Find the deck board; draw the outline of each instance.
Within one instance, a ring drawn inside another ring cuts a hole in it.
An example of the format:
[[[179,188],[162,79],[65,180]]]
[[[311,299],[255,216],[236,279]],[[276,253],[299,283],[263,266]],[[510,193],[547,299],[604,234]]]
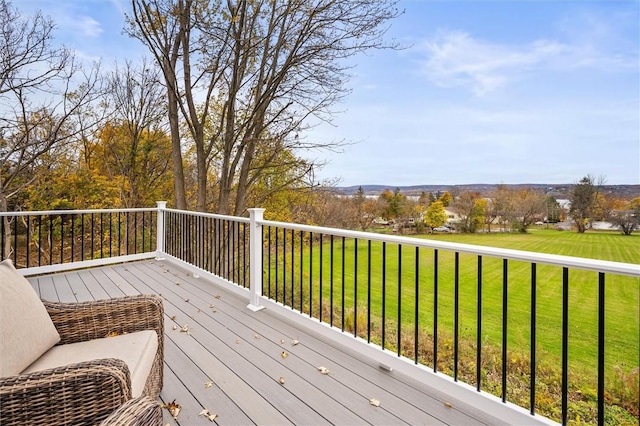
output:
[[[165,314],[165,383],[159,399],[165,403],[174,400],[183,406],[176,422],[165,410],[163,424],[190,425],[211,424],[208,419],[199,415],[203,407],[220,416],[214,421],[219,425],[250,424],[493,424],[498,422],[491,415],[454,403],[452,408],[445,407],[448,396],[414,379],[380,369],[374,362],[363,357],[356,351],[300,328],[270,310],[252,312],[246,308],[246,300],[202,278],[197,278],[171,262],[144,261],[28,278],[33,287],[45,300],[80,301],[136,294],[161,294],[164,300]],[[319,365],[330,369],[329,375],[319,374]],[[380,407],[374,407],[368,402],[373,397],[381,402]],[[183,325],[189,325],[189,334],[179,331]],[[279,383],[280,376],[285,379],[284,385]],[[294,338],[300,343],[291,345]]]

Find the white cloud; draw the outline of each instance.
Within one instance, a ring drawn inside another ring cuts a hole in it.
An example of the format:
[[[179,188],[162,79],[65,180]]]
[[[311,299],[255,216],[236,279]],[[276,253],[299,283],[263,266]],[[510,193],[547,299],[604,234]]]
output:
[[[67,25],[72,28],[83,36],[91,38],[95,38],[101,35],[104,31],[100,22],[89,16],[81,16],[74,19],[68,21]]]
[[[546,39],[542,39],[521,45],[512,45],[496,43],[475,38],[467,33],[459,31],[441,31],[437,36],[422,43],[418,48],[420,54],[425,55],[422,65],[422,72],[436,85],[442,87],[467,87],[480,97],[521,79],[533,71],[567,72],[587,68],[608,72],[625,71],[638,71],[638,52],[628,53],[620,52],[610,53],[591,44],[572,44]]]
[[[466,33],[457,31],[442,32],[433,39],[424,42],[422,48],[427,57],[423,65],[423,70],[429,79],[437,85],[443,87],[452,87],[461,86],[470,87],[477,96],[482,96],[503,86],[518,78],[521,72],[534,69],[567,52],[569,47],[556,42],[545,40],[539,40],[526,46],[516,47],[498,44],[475,39]]]

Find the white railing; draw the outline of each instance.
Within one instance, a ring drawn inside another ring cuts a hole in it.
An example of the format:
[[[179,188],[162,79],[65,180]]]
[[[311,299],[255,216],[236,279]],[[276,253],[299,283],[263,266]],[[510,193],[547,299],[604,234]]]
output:
[[[264,209],[249,209],[249,219],[169,209],[160,201],[155,209],[130,209],[1,213],[2,257],[14,257],[25,275],[149,258],[168,258],[182,263],[197,275],[206,276],[247,298],[249,309],[275,308],[294,319],[302,315],[312,320],[309,324],[318,330],[356,342],[387,368],[427,371],[442,379],[441,385],[474,389],[480,396],[478,407],[491,397],[483,391],[490,387],[504,406],[514,410],[508,378],[513,376],[510,354],[527,352],[529,371],[522,374],[529,387],[529,399],[514,411],[538,417],[536,399],[538,366],[543,355],[558,360],[561,377],[559,400],[560,422],[565,423],[572,417],[568,403],[573,387],[569,377],[569,353],[575,345],[596,347],[593,374],[596,379],[598,423],[604,423],[605,391],[611,363],[612,350],[606,345],[611,318],[624,318],[606,300],[607,288],[622,286],[640,286],[640,265],[546,254],[263,220]],[[500,361],[495,373],[501,377],[499,383],[492,383],[485,377],[487,342],[500,350],[492,355]],[[569,323],[578,309],[593,310],[596,326]],[[594,292],[582,305],[576,307],[576,293]],[[526,338],[524,351],[509,337],[515,333]],[[548,350],[549,328],[561,347]],[[462,368],[466,363],[475,365],[473,374]],[[640,328],[638,314],[628,316]],[[37,265],[32,256],[35,249],[39,255]],[[638,352],[638,341],[628,343]],[[560,300],[548,300],[548,292]]]

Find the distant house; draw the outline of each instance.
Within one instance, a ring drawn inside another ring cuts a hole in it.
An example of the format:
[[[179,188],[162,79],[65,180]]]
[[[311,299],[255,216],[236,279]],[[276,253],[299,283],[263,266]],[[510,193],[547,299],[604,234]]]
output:
[[[445,212],[447,216],[447,223],[452,224],[456,224],[461,222],[461,218],[460,217],[457,213],[447,209],[445,209]]]

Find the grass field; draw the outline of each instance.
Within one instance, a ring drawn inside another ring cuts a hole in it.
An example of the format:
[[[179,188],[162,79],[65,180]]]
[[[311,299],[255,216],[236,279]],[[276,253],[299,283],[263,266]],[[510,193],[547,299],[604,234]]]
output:
[[[357,335],[367,338],[367,321],[370,315],[372,341],[382,344],[382,326],[385,332],[385,348],[398,351],[398,328],[403,341],[411,341],[417,332],[423,344],[433,345],[436,262],[434,250],[421,249],[417,258],[419,272],[416,279],[416,256],[414,247],[372,242],[370,251],[366,241],[358,241],[357,253],[353,239],[334,238],[332,269],[330,241],[325,236],[322,246],[316,243],[310,251],[308,242],[303,247],[298,239],[293,254],[287,253],[286,266],[279,255],[279,298],[283,299],[283,286],[287,289],[286,302],[298,308],[302,292],[304,310],[318,317],[322,298],[323,320],[329,322],[333,312],[333,325],[353,331],[353,323],[357,321]],[[616,233],[594,232],[584,234],[536,229],[527,234],[434,235],[423,237],[447,241],[631,263],[640,263],[640,235],[624,236]],[[624,387],[637,382],[640,353],[640,283],[637,278],[606,274],[606,340],[605,351],[607,388]],[[569,273],[569,367],[574,378],[570,387],[578,393],[593,396],[597,382],[597,273],[572,269]],[[537,265],[536,352],[540,366],[559,367],[562,343],[562,267]],[[525,371],[530,348],[531,300],[531,267],[529,263],[508,261],[507,344],[510,368],[521,363]],[[483,361],[500,365],[502,341],[503,260],[484,257],[482,261],[482,341]],[[478,274],[478,256],[459,254],[459,333],[467,351],[461,350],[460,366],[475,366],[475,342],[477,338]],[[439,250],[437,256],[437,316],[439,369],[449,372],[453,369],[452,358],[442,354],[450,353],[454,331],[454,253]],[[400,343],[402,355],[413,357],[412,344]],[[627,404],[637,405],[637,391],[630,389]],[[272,268],[272,295],[275,294],[275,268]],[[420,355],[423,363],[428,363],[428,359]],[[382,321],[384,292],[384,326]],[[369,293],[371,308],[367,309]],[[370,268],[371,283],[367,279]],[[418,320],[416,329],[416,302]]]

